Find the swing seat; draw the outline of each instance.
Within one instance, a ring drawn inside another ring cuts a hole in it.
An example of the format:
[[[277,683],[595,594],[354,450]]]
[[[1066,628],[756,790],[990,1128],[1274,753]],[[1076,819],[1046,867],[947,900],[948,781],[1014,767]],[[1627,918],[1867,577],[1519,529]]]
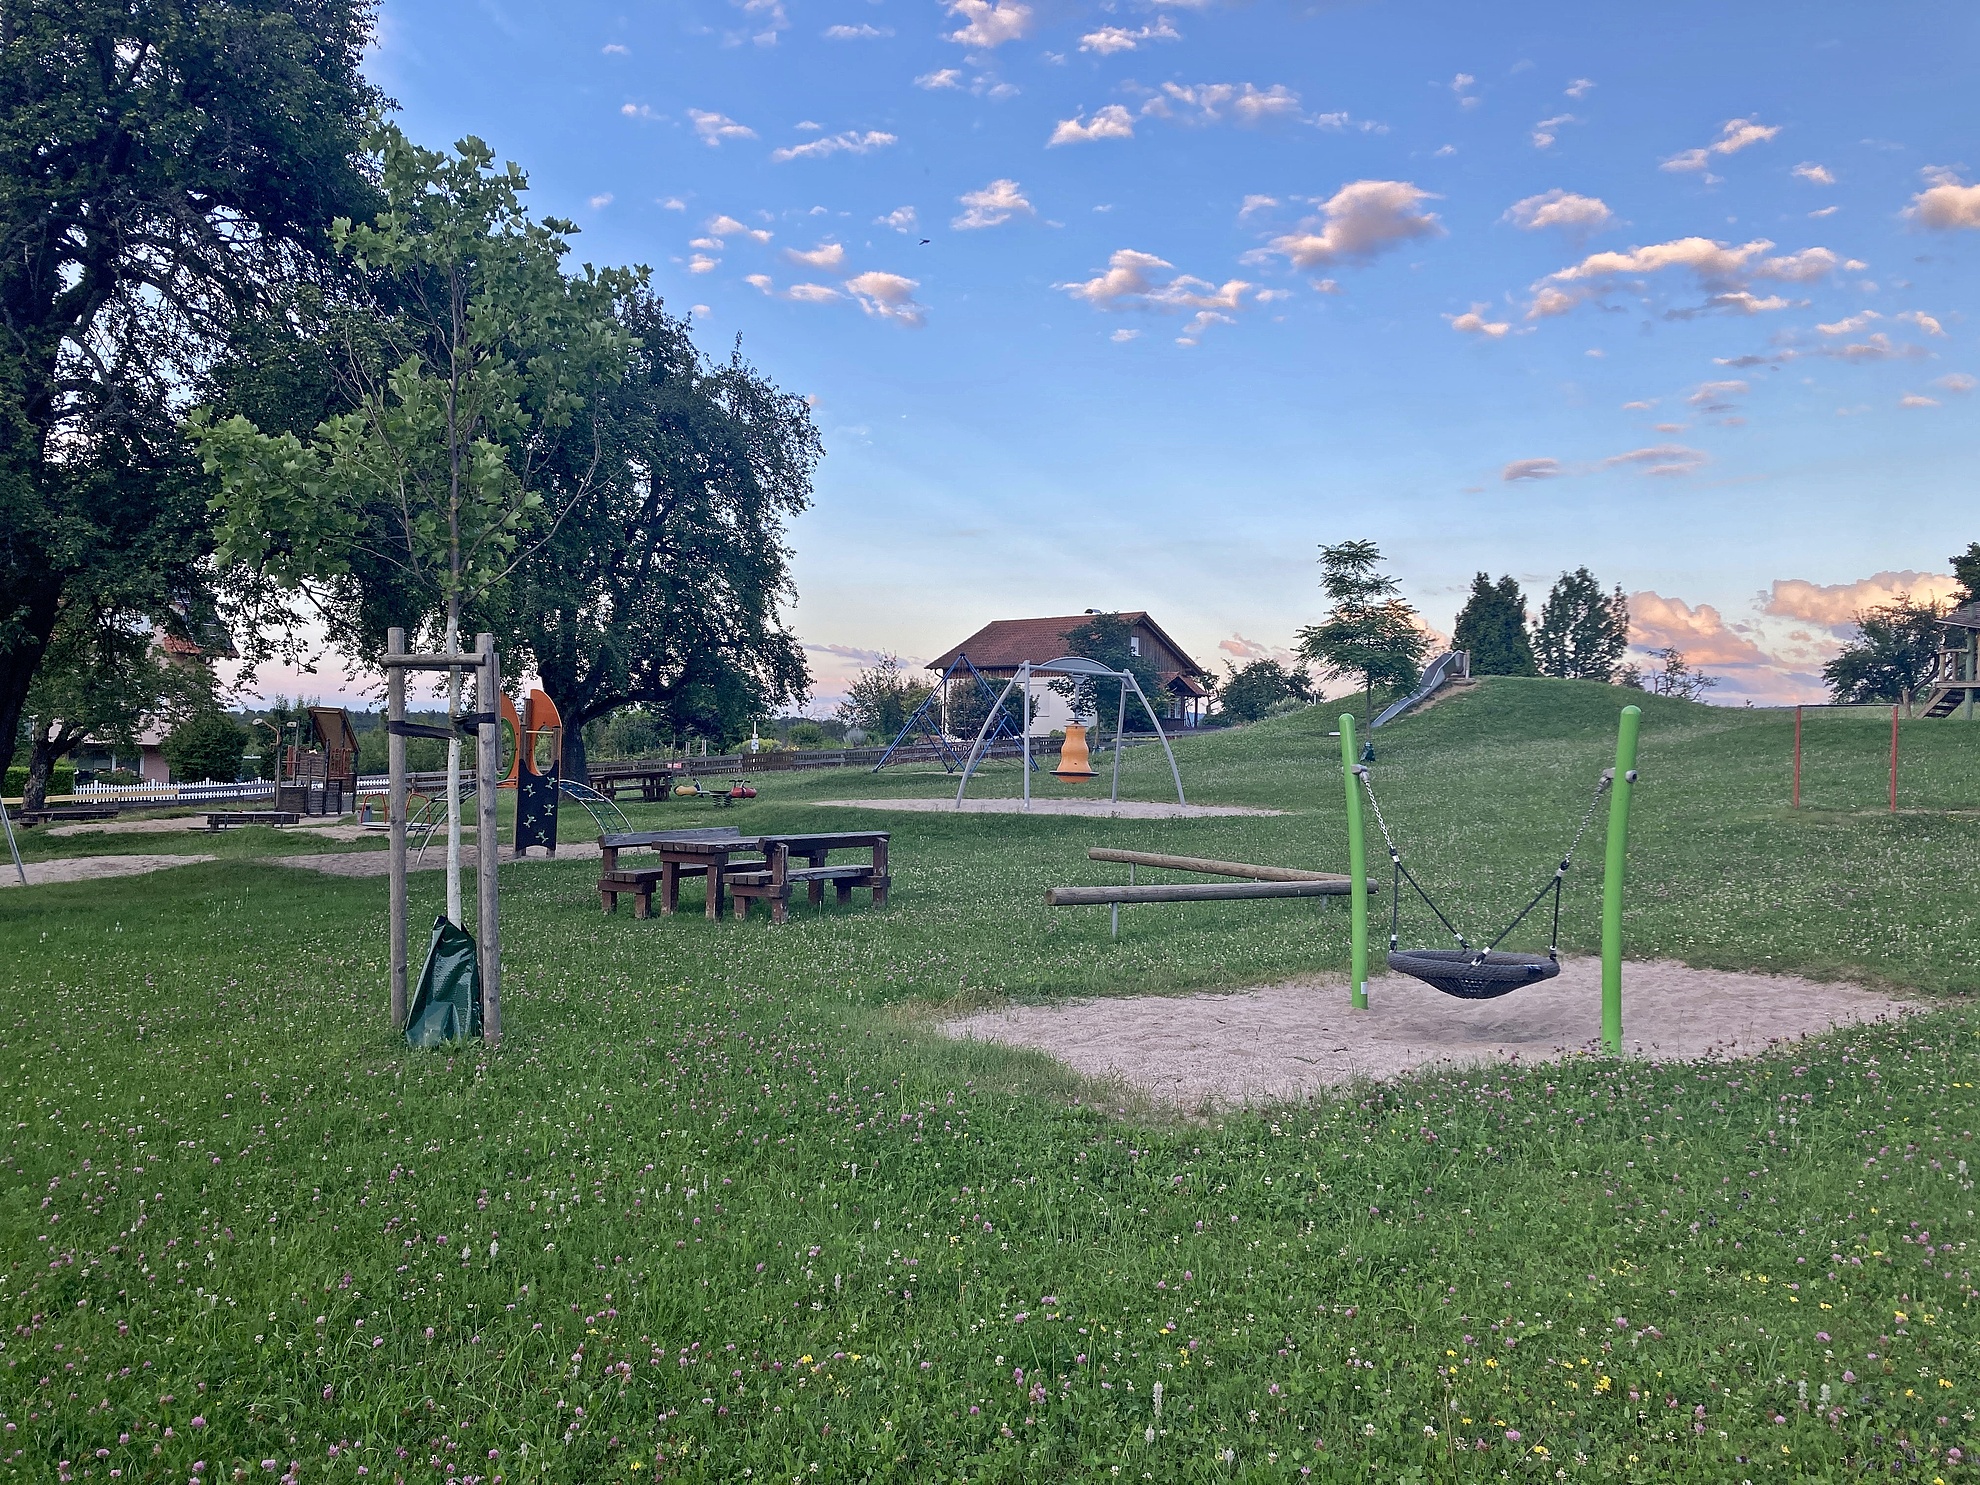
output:
[[[1555,977],[1561,968],[1558,960],[1552,956],[1494,951],[1482,954],[1462,949],[1393,951],[1386,956],[1389,968],[1419,979],[1446,994],[1462,999],[1479,1000],[1500,997],[1526,985]]]

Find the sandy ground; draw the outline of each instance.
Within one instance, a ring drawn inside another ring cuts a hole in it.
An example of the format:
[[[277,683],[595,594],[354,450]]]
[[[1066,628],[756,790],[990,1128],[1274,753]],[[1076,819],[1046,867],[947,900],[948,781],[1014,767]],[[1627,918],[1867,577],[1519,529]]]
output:
[[[1287,812],[1273,809],[1233,806],[1207,806],[1125,801],[1062,799],[1034,799],[1028,813],[1109,818],[1173,819],[1228,816],[1275,816]],[[964,799],[959,812],[953,799],[902,798],[858,800],[823,800],[816,803],[832,807],[925,812],[1016,814],[1026,812],[1022,799]]]
[[[26,863],[29,886],[140,875],[175,867],[212,861],[217,857],[203,854],[166,855],[96,855]],[[0,856],[0,887],[19,887],[21,883],[12,861]]]
[[[180,816],[122,821],[81,822],[47,828],[40,832],[50,837],[66,837],[97,833],[108,834],[156,834],[194,831],[202,834],[209,833],[203,815],[189,817]],[[312,817],[279,829],[308,830],[323,838],[348,841],[379,833],[348,821],[324,817]]]
[[[381,850],[361,853],[332,853],[263,858],[265,864],[316,871],[328,875],[350,877],[382,877],[389,874],[389,852]],[[498,864],[504,868],[520,864],[599,860],[602,853],[596,842],[560,842],[556,857],[548,857],[533,849],[528,856],[517,859],[504,852]],[[420,862],[411,869],[420,871],[439,870],[445,866],[445,838],[437,837]],[[477,863],[476,848],[464,845],[461,857],[465,868],[472,869]]]
[[[1488,1002],[1462,1002],[1406,976],[1392,975],[1370,982],[1368,1011],[1350,1008],[1344,982],[1297,981],[1240,993],[1109,998],[1048,1007],[1012,1007],[982,1012],[946,1024],[946,1034],[1039,1049],[1091,1077],[1117,1080],[1183,1108],[1280,1102],[1360,1077],[1387,1078],[1438,1065],[1547,1061],[1599,1047],[1600,962],[1592,958],[1566,961],[1559,977]],[[1778,1042],[1918,1007],[1860,988],[1788,977],[1693,969],[1669,961],[1627,964],[1624,975],[1624,1049],[1635,1057],[1668,1060],[1755,1056]]]

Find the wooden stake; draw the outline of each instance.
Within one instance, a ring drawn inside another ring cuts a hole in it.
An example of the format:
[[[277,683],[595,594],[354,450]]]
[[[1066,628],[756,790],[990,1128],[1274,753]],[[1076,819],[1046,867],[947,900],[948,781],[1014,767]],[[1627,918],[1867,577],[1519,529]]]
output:
[[[500,725],[498,720],[482,720],[477,729],[476,799],[478,814],[477,866],[478,894],[477,933],[481,978],[483,1044],[492,1047],[500,1043],[501,1031],[498,879],[499,849],[497,818]],[[484,632],[477,636],[478,672],[477,712],[495,719],[499,709],[500,667],[493,634]]]
[[[406,739],[389,731],[387,739],[389,783],[388,807],[389,847],[390,1012],[394,1029],[405,1028],[408,996],[407,799]],[[404,669],[388,662],[386,669],[388,686],[387,723],[403,723],[405,714],[405,692]],[[388,630],[388,651],[402,654],[407,643],[404,629]]]

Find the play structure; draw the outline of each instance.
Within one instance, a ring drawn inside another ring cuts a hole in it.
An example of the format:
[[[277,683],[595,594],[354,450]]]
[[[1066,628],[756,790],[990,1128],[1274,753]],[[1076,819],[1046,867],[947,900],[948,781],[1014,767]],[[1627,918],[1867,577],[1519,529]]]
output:
[[[1465,1000],[1493,998],[1559,974],[1558,942],[1562,894],[1575,851],[1605,792],[1610,798],[1602,914],[1602,1038],[1610,1053],[1621,1052],[1621,963],[1622,909],[1628,816],[1634,783],[1640,709],[1632,705],[1621,709],[1614,766],[1599,778],[1593,797],[1555,871],[1506,926],[1482,948],[1475,946],[1407,868],[1377,801],[1369,768],[1358,760],[1353,714],[1340,717],[1340,735],[1349,839],[1351,918],[1351,1001],[1356,1008],[1367,1007],[1367,890],[1362,800],[1365,795],[1387,845],[1392,863],[1392,913],[1388,966]],[[1401,885],[1406,881],[1457,943],[1453,949],[1403,949],[1400,944]],[[1552,932],[1546,956],[1499,951],[1497,947],[1550,893],[1554,900]]]
[[[1018,736],[1016,724],[1001,708],[1001,701],[987,679],[964,652],[958,654],[870,771],[877,773],[895,759],[896,753],[918,740],[933,745],[946,773],[964,767],[965,760],[956,747],[956,740],[947,730],[949,714],[956,702],[951,687],[956,684],[990,707],[985,723],[995,722],[990,741],[1007,736],[1015,743]]]
[[[1126,717],[1125,699],[1130,688],[1141,703],[1169,760],[1180,804],[1186,804],[1179,768],[1157,713],[1131,672],[1114,670],[1086,657],[1066,656],[1041,664],[1024,661],[992,704],[968,756],[957,791],[956,808],[961,810],[968,784],[993,735],[1000,733],[1009,721],[1003,705],[1014,689],[1022,691],[1023,791],[1024,808],[1029,810],[1031,798],[1032,750],[1032,682],[1038,677],[1066,677],[1118,683],[1117,724],[1114,735],[1111,802],[1119,802],[1120,740]]]
[[[1127,864],[1130,878],[1126,885],[1049,888],[1045,896],[1048,907],[1110,905],[1113,937],[1119,934],[1119,907],[1124,904],[1327,897],[1347,895],[1351,885],[1346,875],[1239,862],[1094,847],[1087,850],[1089,860]],[[1169,883],[1138,885],[1135,870],[1145,868],[1246,879],[1228,883]]]
[[[501,695],[499,662],[492,633],[479,633],[473,653],[421,654],[407,652],[405,630],[390,629],[382,662],[387,678],[390,988],[392,1022],[416,1045],[427,1044],[428,1010],[434,1011],[431,1028],[449,1040],[478,1031],[487,1045],[496,1045],[501,1035],[496,803],[500,752],[500,713],[488,703]],[[475,938],[465,941],[464,926],[442,917],[436,923],[419,986],[419,1001],[408,1006],[408,781],[405,739],[414,736],[451,742],[456,736],[472,737],[476,743],[474,779],[479,848],[476,853],[477,903]],[[408,671],[472,672],[481,711],[452,717],[453,730],[405,721],[406,675]],[[423,1018],[411,1025],[409,1011]]]
[[[309,745],[293,744],[278,750],[275,809],[300,815],[339,817],[356,803],[358,742],[347,711],[338,707],[308,706]]]
[[[1424,670],[1417,689],[1412,693],[1391,703],[1370,721],[1371,732],[1420,705],[1449,683],[1469,679],[1469,657],[1466,651],[1452,650],[1436,658]]]

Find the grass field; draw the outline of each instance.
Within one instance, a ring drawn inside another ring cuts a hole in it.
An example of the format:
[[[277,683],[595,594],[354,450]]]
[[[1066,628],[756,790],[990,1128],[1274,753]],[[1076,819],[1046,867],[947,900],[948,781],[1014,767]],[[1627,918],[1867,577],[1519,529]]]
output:
[[[1344,839],[1338,754],[1317,711],[1179,746],[1192,800],[1281,807],[1285,816],[1168,822],[850,813],[811,800],[941,792],[926,774],[770,776],[748,813],[647,805],[642,821],[817,830],[883,820],[894,832],[894,905],[798,911],[788,926],[599,917],[591,862],[504,871],[505,1027],[499,1053],[409,1054],[384,1022],[384,885],[256,865],[304,849],[294,833],[230,832],[220,861],[141,878],[0,893],[0,1160],[0,1479],[448,1481],[1080,1480],[1967,1479],[1976,1436],[1975,988],[1980,985],[1980,730],[1907,723],[1899,814],[1884,811],[1885,719],[1829,714],[1810,724],[1803,810],[1787,808],[1788,717],[1647,700],[1632,854],[1630,953],[1899,985],[1938,1008],[1743,1064],[1653,1066],[1600,1061],[1429,1077],[1278,1110],[1182,1117],[1079,1082],[1038,1056],[946,1041],[925,1028],[931,1010],[987,1001],[1239,986],[1346,967],[1345,912],[1313,902],[1129,909],[1115,943],[1102,910],[1044,910],[1045,885],[1119,879],[1083,855],[1095,843],[1339,868]],[[1377,734],[1376,786],[1409,854],[1479,924],[1514,906],[1550,869],[1612,747],[1617,691],[1572,683],[1497,681]],[[32,852],[211,850],[202,838],[36,835]],[[1571,894],[1565,945],[1595,946],[1594,871]],[[1144,748],[1124,767],[1135,797],[1160,798],[1167,765]],[[434,909],[440,880],[424,876],[414,913]],[[1016,792],[1007,764],[981,790]]]

